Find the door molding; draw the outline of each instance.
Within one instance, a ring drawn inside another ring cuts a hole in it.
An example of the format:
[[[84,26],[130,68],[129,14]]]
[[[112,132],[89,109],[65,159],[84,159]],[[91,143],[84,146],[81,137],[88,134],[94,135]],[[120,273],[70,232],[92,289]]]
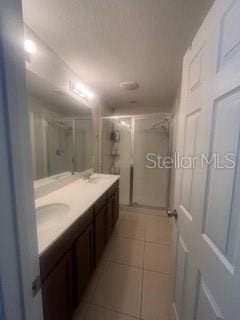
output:
[[[23,45],[22,10],[20,0],[0,0],[0,67],[1,71],[0,86],[0,158],[1,168],[0,191],[1,214],[0,233],[0,249],[1,253],[0,268],[0,309],[1,319],[8,320],[16,319],[21,320],[43,320],[42,311],[41,292],[34,299],[32,292],[32,282],[39,274],[39,268],[36,224],[34,204],[33,179],[33,174],[30,143],[30,134],[26,98],[25,66]]]

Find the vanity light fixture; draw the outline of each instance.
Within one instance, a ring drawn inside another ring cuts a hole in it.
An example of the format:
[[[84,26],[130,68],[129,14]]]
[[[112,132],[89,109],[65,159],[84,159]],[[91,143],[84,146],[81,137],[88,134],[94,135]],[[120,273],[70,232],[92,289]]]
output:
[[[94,97],[94,93],[89,90],[86,86],[79,82],[77,83],[75,83],[71,81],[70,80],[69,89],[72,91],[76,94],[83,98],[88,99],[93,99]]]
[[[26,52],[30,54],[34,54],[36,51],[36,47],[35,43],[31,40],[28,39],[24,41],[24,48]]]

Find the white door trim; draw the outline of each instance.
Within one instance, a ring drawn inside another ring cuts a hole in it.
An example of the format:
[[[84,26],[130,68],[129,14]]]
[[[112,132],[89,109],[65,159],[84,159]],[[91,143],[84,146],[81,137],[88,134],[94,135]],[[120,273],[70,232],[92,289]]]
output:
[[[6,320],[43,320],[42,312],[41,291],[34,298],[32,292],[32,282],[39,274],[39,263],[37,245],[37,237],[34,204],[33,181],[33,175],[30,145],[29,122],[27,110],[26,95],[25,68],[23,46],[22,9],[20,0],[0,0],[0,72],[0,160],[1,170],[0,189],[1,219],[0,226],[0,318]]]

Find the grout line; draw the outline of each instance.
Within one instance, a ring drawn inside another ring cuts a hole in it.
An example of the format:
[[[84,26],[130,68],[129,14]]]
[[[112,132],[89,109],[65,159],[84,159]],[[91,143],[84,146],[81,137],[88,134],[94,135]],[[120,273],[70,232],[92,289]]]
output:
[[[138,239],[126,236],[123,236],[115,233],[114,235],[113,233],[113,238],[121,238],[126,239],[133,240],[141,242],[146,242],[142,239],[140,239],[142,240]]]
[[[105,268],[108,261],[107,260],[103,260],[101,261],[100,259],[99,264],[98,268],[99,267],[101,262],[103,264],[102,269],[103,270],[98,271],[99,273],[96,277],[96,281],[95,285],[93,289],[92,295],[90,299],[89,304],[92,304],[93,300],[94,300],[95,294],[96,291],[101,278]],[[92,276],[92,280],[94,276],[97,271],[97,268]]]
[[[142,318],[138,317],[137,317],[127,313],[119,312],[117,309],[117,311],[114,309],[104,306],[94,303],[92,303],[91,306],[96,306],[100,308],[102,308],[106,310],[114,312],[118,314],[123,315],[134,318],[135,319],[141,320],[140,319]]]
[[[171,271],[168,272],[170,273],[164,272],[163,272],[151,269],[138,266],[122,262],[116,261],[117,260],[108,259],[104,261],[109,262],[123,266],[130,267],[145,271],[153,272],[164,275],[171,275]]]
[[[145,268],[145,269],[142,270],[145,271],[156,273],[161,275],[170,276],[171,276],[171,272],[167,273],[166,272],[162,272],[150,269]]]
[[[145,241],[145,243],[147,243],[159,245],[169,247],[171,247],[171,243],[167,244],[169,243],[164,243],[152,241],[147,240],[149,241]]]
[[[153,241],[152,241],[141,239],[134,238],[129,236],[126,236],[116,233],[112,235],[114,236],[113,237],[125,238],[126,239],[134,240],[147,243],[157,244],[165,246],[169,246],[169,247],[173,244],[169,243],[164,243]]]
[[[147,224],[146,222],[144,233],[144,245],[143,260],[143,264],[142,277],[142,281],[141,296],[140,312],[140,318],[142,318],[142,312],[143,298],[144,282],[144,269],[145,255],[146,241],[145,243],[146,233],[147,228]]]
[[[106,261],[108,262],[122,266],[134,268],[140,270],[144,270],[142,269],[144,268],[140,267],[134,265],[131,265],[123,263],[118,262],[116,261],[110,260]]]
[[[136,268],[142,270],[143,270],[143,267],[138,266],[122,262],[117,261],[115,260],[109,259],[108,261],[112,263],[118,264],[122,266],[124,266]]]
[[[103,259],[101,263],[104,263],[103,268],[99,275],[98,275],[96,280],[96,284],[94,287],[92,296],[90,300],[87,304],[87,307],[85,313],[85,318],[90,309],[90,306],[95,306],[124,315],[129,316],[135,319],[141,320],[142,318],[143,293],[144,277],[144,272],[147,271],[153,272],[164,275],[169,276],[171,275],[171,272],[167,273],[157,271],[145,268],[144,267],[146,244],[149,243],[161,245],[170,247],[171,243],[168,244],[151,241],[147,241],[146,238],[147,227],[148,223],[147,218],[144,222],[140,221],[140,223],[144,224],[144,234],[143,239],[138,239],[131,237],[119,235],[118,233],[114,233],[113,232],[112,237],[116,237],[126,239],[142,242],[144,243],[143,260],[143,266],[141,267],[134,265],[129,264],[122,262],[112,260],[114,259],[109,258]],[[140,309],[140,317],[137,317],[126,313],[122,313],[113,309],[106,307],[93,303],[96,291],[98,286],[100,282],[100,279],[108,262],[109,262],[120,265],[135,268],[141,270],[142,270],[141,296]],[[139,221],[137,221],[129,219],[123,219],[121,220],[129,221],[133,221],[139,223]],[[156,215],[148,214],[146,215],[151,216],[149,215],[154,216]],[[135,214],[141,214],[143,213],[139,213],[135,212]],[[106,247],[103,253],[105,252],[107,248]]]
[[[139,239],[127,236],[120,235],[116,233],[115,233],[117,237],[119,237],[127,239],[135,240],[143,242],[145,242],[145,240],[143,239]]]

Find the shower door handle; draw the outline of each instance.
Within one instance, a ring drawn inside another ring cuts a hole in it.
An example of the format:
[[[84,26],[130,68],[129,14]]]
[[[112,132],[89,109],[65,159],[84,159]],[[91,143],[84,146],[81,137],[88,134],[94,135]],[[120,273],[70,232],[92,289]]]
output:
[[[130,166],[130,205],[134,204],[133,203],[133,184],[134,172],[134,168],[132,164]]]

